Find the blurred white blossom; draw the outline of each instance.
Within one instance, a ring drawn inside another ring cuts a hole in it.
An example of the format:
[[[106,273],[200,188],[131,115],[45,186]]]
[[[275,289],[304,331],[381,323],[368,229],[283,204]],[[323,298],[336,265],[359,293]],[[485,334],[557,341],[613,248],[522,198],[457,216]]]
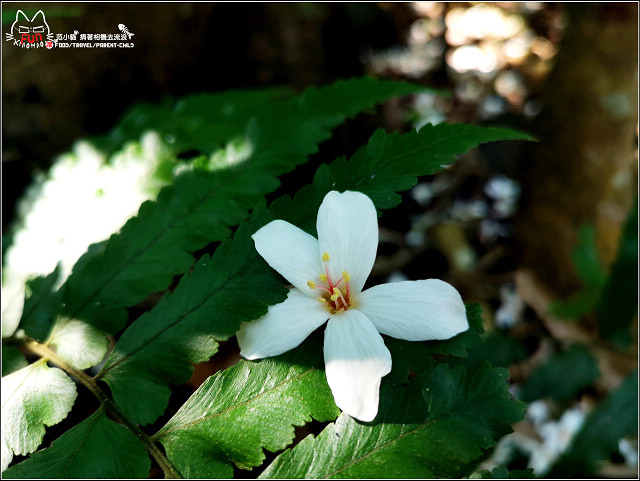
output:
[[[479,236],[483,244],[494,242],[501,237],[506,237],[511,234],[513,229],[511,225],[490,218],[486,218],[481,221],[479,228]]]
[[[517,451],[528,454],[529,458],[528,467],[533,469],[536,477],[544,477],[551,467],[568,448],[584,422],[585,414],[580,407],[568,408],[557,422],[549,418],[549,409],[545,401],[540,400],[532,402],[528,406],[526,416],[532,423],[538,434],[538,439],[529,436],[517,431],[502,438],[496,447],[491,457],[481,464],[480,469],[491,469],[509,462]]]
[[[584,412],[579,408],[572,408],[565,411],[562,416],[557,422],[551,421],[544,423],[538,427],[538,431],[543,440],[531,454],[529,461],[528,467],[532,468],[537,476],[543,476],[562,453],[566,451],[575,435],[581,427],[584,421]]]
[[[484,190],[487,195],[494,200],[493,209],[499,217],[509,217],[515,213],[518,199],[520,195],[520,185],[515,181],[499,173],[498,175],[491,177],[485,186]]]
[[[518,294],[516,287],[512,282],[508,284],[503,284],[500,288],[500,292],[501,304],[495,314],[495,322],[496,326],[502,329],[507,329],[520,321],[522,317],[525,308],[525,304]]]
[[[537,401],[530,402],[527,407],[526,417],[535,425],[539,425],[547,421],[549,417],[549,408],[544,400],[535,400]]]
[[[618,447],[620,454],[625,458],[625,463],[629,466],[638,466],[638,450],[637,439],[635,445],[625,438],[621,438],[618,443]]]
[[[412,197],[419,205],[424,206],[430,202],[433,198],[435,194],[433,188],[431,184],[426,182],[421,182],[416,185],[411,189],[410,194]]]
[[[456,199],[451,210],[451,213],[454,219],[463,222],[468,222],[482,218],[488,213],[488,207],[485,201],[481,199],[474,199],[466,200]]]

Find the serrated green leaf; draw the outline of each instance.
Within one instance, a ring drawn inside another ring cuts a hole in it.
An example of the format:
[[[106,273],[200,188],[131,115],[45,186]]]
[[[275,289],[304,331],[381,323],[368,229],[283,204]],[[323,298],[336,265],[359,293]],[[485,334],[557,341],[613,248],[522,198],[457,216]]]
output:
[[[61,298],[61,294],[55,290],[55,286],[59,279],[60,265],[58,264],[53,272],[46,276],[37,277],[27,282],[27,295],[26,293],[22,317],[20,321],[19,328],[24,329],[25,333],[34,339],[44,342],[47,338],[57,314]]]
[[[257,111],[266,110],[276,100],[290,96],[286,89],[268,89],[266,90],[233,90],[216,93],[202,94],[195,94],[179,100],[166,100],[158,105],[146,104],[138,104],[125,113],[116,126],[107,135],[93,138],[91,142],[103,151],[114,151],[127,141],[139,138],[145,131],[152,130],[158,132],[176,153],[192,149],[198,149],[205,153],[210,153],[233,137],[244,133],[248,118],[254,117]]]
[[[631,340],[630,326],[637,312],[638,306],[638,198],[636,197],[633,205],[628,214],[619,243],[618,251],[607,282],[602,291],[600,299],[596,308],[599,331],[602,336],[624,346],[628,346]]]
[[[417,181],[416,177],[436,173],[470,149],[482,143],[503,140],[534,140],[527,134],[507,129],[489,128],[463,124],[426,125],[419,131],[412,131],[401,135],[397,133],[386,134],[380,129],[370,138],[367,146],[361,147],[350,159],[340,158],[328,165],[324,163],[316,172],[312,184],[298,191],[294,199],[283,197],[274,202],[271,207],[276,218],[284,218],[310,233],[315,234],[315,213],[327,192],[331,190],[354,190],[367,194],[379,210],[391,208],[399,204],[401,197],[397,193],[411,188]]]
[[[380,184],[386,185],[384,190],[404,191],[416,184],[415,177],[434,173],[456,160],[461,155],[480,144],[500,140],[535,140],[530,135],[508,129],[485,127],[466,124],[444,124],[426,125],[418,131],[413,131],[403,135],[397,133],[383,134],[380,130],[371,138],[366,148],[358,151],[350,161],[359,163],[362,168],[374,173],[375,177],[361,181],[359,185],[363,192],[370,196],[379,209],[397,206],[400,200],[397,195],[390,196],[383,191]],[[375,181],[378,176],[385,178],[385,182]],[[388,186],[394,186],[389,190]]]
[[[632,436],[637,435],[638,425],[638,371],[635,370],[615,389],[610,392],[588,415],[582,427],[573,440],[569,448],[553,466],[547,476],[554,478],[588,477],[594,475],[602,462],[608,459],[611,454],[617,451],[619,440],[625,436]]]
[[[217,340],[224,340],[235,334],[242,320],[251,320],[265,314],[269,305],[281,302],[286,298],[287,290],[278,280],[277,274],[264,263],[258,262],[259,257],[250,236],[265,220],[254,216],[253,222],[240,227],[233,240],[225,241],[211,258],[207,255],[203,256],[190,274],[185,276],[173,292],[165,296],[155,308],[138,319],[123,333],[98,378],[108,383],[115,400],[131,419],[142,424],[151,423],[166,409],[170,393],[168,383],[177,384],[185,382],[193,371],[192,363],[204,362],[217,351]]]
[[[522,387],[521,399],[528,402],[546,397],[551,397],[559,401],[566,401],[574,397],[577,392],[593,383],[600,375],[595,357],[590,353],[586,347],[579,345],[573,345],[568,349],[549,358],[535,369]]]
[[[239,467],[247,469],[260,465],[265,456],[262,448],[275,452],[289,445],[294,437],[294,428],[312,420],[326,421],[335,419],[340,412],[335,404],[324,373],[322,358],[322,335],[317,335],[303,347],[277,357],[256,362],[241,361],[238,365],[210,377],[190,398],[175,416],[153,437],[162,443],[169,459],[185,478],[228,478],[233,476],[233,462]]]
[[[381,392],[381,409],[373,424],[362,424],[343,414],[316,438],[309,436],[291,450],[286,450],[262,473],[261,478],[414,478],[459,477],[469,472],[485,450],[495,445],[500,437],[511,431],[510,425],[524,417],[524,404],[508,395],[507,370],[500,368],[492,368],[486,363],[470,371],[461,367],[451,368],[442,363],[430,371],[419,375],[403,390],[386,385]]]
[[[2,474],[5,479],[52,479],[78,478],[93,479],[144,478],[148,476],[151,465],[149,457],[145,448],[130,430],[108,418],[102,408],[84,421],[68,431],[54,441],[50,447],[34,453],[26,460],[10,468]]]
[[[178,176],[174,184],[163,189],[155,202],[148,201],[143,204],[137,216],[128,221],[118,234],[114,234],[106,244],[103,254],[92,258],[79,271],[75,269],[67,281],[64,295],[65,307],[63,313],[70,318],[82,320],[108,332],[115,332],[122,328],[127,315],[126,306],[134,305],[152,292],[161,290],[169,284],[175,274],[187,270],[193,261],[191,252],[210,242],[223,239],[229,235],[230,227],[246,217],[246,211],[230,199],[236,186],[231,181],[230,172],[217,174],[191,171]]]
[[[42,361],[23,368],[7,376],[2,378],[2,388],[1,392],[2,404],[1,414],[2,420],[2,471],[6,469],[15,454],[28,454],[36,450],[41,443],[45,432],[45,426],[50,426],[56,424],[66,417],[72,407],[77,395],[75,383],[62,371],[56,368],[50,368]]]
[[[185,272],[193,262],[192,253],[208,243],[229,237],[231,227],[247,217],[247,210],[278,186],[277,176],[286,173],[305,161],[308,155],[315,152],[318,144],[330,136],[329,129],[364,108],[394,96],[416,92],[425,89],[415,85],[364,78],[340,82],[324,88],[307,92],[303,97],[272,103],[268,109],[244,119],[245,130],[234,133],[234,137],[245,135],[253,151],[247,160],[230,168],[212,172],[192,171],[179,175],[174,184],[163,189],[156,201],[143,204],[137,217],[132,219],[108,241],[103,254],[86,262],[69,277],[64,293],[65,316],[82,320],[108,332],[115,332],[122,328],[126,319],[126,308],[139,302],[150,293],[167,287],[175,275]],[[185,122],[172,123],[171,127],[181,129],[174,135],[182,137],[201,134],[214,135],[215,125],[208,125],[207,109],[200,110],[200,118],[193,111],[205,103],[202,98],[186,110],[191,112]],[[223,105],[222,96],[216,101]],[[167,124],[176,121],[163,119]],[[220,107],[223,114],[228,107]]]
[[[2,345],[2,377],[6,376],[28,365],[28,363],[26,359],[19,349],[15,346],[9,345]]]
[[[469,355],[465,360],[465,365],[469,366],[473,366],[485,360],[494,366],[507,367],[526,358],[528,353],[521,342],[507,335],[500,331],[491,331],[484,336],[482,342],[475,346],[470,350]]]
[[[68,322],[64,322],[59,329],[55,331],[50,340],[49,344],[57,353],[62,358],[76,368],[83,370],[98,364],[102,360],[106,354],[109,346],[109,341],[105,333],[82,321],[73,320]]]

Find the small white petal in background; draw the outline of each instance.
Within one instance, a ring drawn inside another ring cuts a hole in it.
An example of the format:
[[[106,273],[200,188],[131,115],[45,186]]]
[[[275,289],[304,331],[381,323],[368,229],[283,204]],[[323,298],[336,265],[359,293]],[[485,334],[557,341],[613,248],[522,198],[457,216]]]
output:
[[[513,229],[511,225],[490,218],[486,218],[481,221],[479,229],[479,235],[483,244],[487,244],[496,241],[500,237],[505,237],[511,234]]]
[[[520,185],[515,181],[501,174],[490,178],[485,187],[485,193],[494,200],[493,208],[497,215],[502,218],[512,216],[515,212],[520,192]]]
[[[409,280],[407,276],[403,273],[400,271],[395,271],[388,276],[386,280],[387,283],[392,283],[405,281]]]
[[[619,440],[618,447],[620,454],[625,458],[625,463],[629,466],[638,466],[638,448],[637,442],[633,444],[628,440],[624,438]]]
[[[424,206],[429,203],[435,194],[432,184],[425,182],[421,182],[416,185],[411,189],[410,194],[412,197],[419,205]]]
[[[541,400],[537,400],[528,404],[527,408],[526,417],[531,420],[534,425],[539,425],[547,421],[549,417],[549,409],[545,401]]]
[[[494,321],[497,327],[501,329],[507,329],[521,321],[525,306],[523,301],[518,294],[515,284],[510,283],[508,284],[503,284],[500,288],[501,305],[499,307],[496,311]]]
[[[425,236],[424,232],[421,232],[415,229],[410,230],[405,236],[405,242],[408,246],[413,247],[421,247],[425,242]]]
[[[516,432],[502,438],[490,458],[483,462],[479,468],[489,470],[506,463],[513,458],[515,452],[522,452],[529,455],[529,461],[527,467],[533,469],[536,477],[542,477],[546,474],[562,453],[568,449],[573,439],[583,425],[585,414],[579,406],[566,410],[558,421],[550,420],[548,407],[544,401],[540,400],[529,404],[526,415],[532,423],[538,434],[540,441],[521,432]]]
[[[543,476],[557,459],[569,446],[571,441],[582,425],[584,421],[584,414],[580,408],[572,408],[565,411],[560,419],[556,422],[551,421],[542,424],[538,429],[538,431],[543,440],[538,449],[532,450],[528,467],[532,468],[537,476]]]
[[[455,219],[463,222],[467,222],[482,218],[486,216],[488,211],[488,205],[484,200],[478,199],[472,199],[470,200],[456,200],[452,208],[452,214]]]

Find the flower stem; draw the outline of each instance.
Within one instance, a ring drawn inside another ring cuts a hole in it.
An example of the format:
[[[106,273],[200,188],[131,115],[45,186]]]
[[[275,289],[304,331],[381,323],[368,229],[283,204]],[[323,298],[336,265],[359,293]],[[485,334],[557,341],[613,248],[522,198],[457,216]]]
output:
[[[149,436],[136,424],[129,420],[113,400],[98,386],[97,382],[83,371],[76,368],[62,358],[55,352],[48,347],[35,341],[29,341],[24,345],[28,350],[44,359],[48,359],[81,383],[94,394],[107,409],[125,426],[134,434],[145,447],[161,468],[165,474],[165,478],[177,479],[181,477],[174,467]]]

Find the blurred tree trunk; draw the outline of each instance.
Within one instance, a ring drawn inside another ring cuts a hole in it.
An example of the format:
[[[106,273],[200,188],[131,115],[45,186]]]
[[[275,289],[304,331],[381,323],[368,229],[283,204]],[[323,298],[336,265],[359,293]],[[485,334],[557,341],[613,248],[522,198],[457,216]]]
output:
[[[571,251],[577,241],[577,232],[580,225],[587,223],[595,224],[598,235],[598,246],[601,256],[609,266],[615,254],[621,227],[637,189],[637,161],[638,47],[637,3],[597,3],[593,4],[567,4],[569,23],[554,69],[548,79],[543,96],[544,110],[540,117],[539,143],[522,177],[524,184],[518,231],[523,267],[532,269],[536,277],[560,298],[582,286],[571,263]]]

